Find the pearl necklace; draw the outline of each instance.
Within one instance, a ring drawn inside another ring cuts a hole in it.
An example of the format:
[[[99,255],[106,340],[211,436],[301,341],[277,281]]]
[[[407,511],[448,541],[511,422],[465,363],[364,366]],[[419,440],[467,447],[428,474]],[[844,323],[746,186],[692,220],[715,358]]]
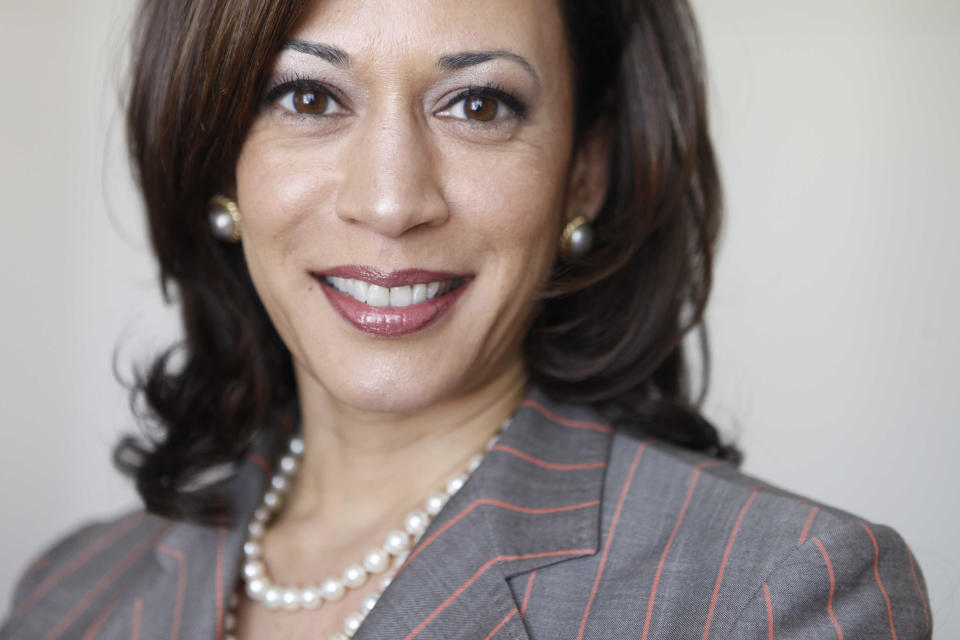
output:
[[[403,528],[388,533],[383,544],[367,552],[361,563],[348,566],[339,578],[329,577],[319,585],[300,587],[279,585],[272,582],[264,563],[262,541],[266,528],[282,507],[283,500],[299,470],[304,448],[303,439],[293,436],[279,463],[279,470],[273,475],[259,507],[254,510],[243,547],[244,561],[241,574],[247,596],[273,610],[297,611],[318,609],[324,602],[337,602],[345,596],[347,589],[361,589],[373,576],[379,576],[375,590],[363,598],[361,611],[346,616],[342,633],[335,633],[329,640],[348,640],[357,631],[367,615],[375,606],[381,593],[388,587],[397,571],[407,559],[409,552],[450,498],[459,491],[483,460],[483,454],[477,454],[470,459],[466,470],[451,477],[443,489],[427,498],[423,508],[411,511],[404,519]],[[225,619],[225,640],[235,640],[237,595],[233,594],[230,599],[228,613]],[[512,418],[508,418],[486,444],[485,451],[489,451],[509,425]]]

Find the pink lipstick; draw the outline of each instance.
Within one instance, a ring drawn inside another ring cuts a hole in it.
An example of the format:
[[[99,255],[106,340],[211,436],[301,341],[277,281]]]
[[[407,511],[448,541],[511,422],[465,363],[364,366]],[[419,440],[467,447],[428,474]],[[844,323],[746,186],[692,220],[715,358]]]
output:
[[[310,274],[321,284],[322,290],[333,307],[346,321],[365,334],[378,337],[401,337],[421,331],[437,322],[455,305],[470,284],[472,275],[417,269],[384,272],[367,266],[349,265]]]

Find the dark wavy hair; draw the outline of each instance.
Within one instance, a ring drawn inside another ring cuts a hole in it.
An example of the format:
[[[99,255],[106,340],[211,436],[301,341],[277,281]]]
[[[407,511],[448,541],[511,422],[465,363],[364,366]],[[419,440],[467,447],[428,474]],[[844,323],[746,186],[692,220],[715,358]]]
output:
[[[144,200],[164,297],[181,306],[185,337],[135,376],[134,407],[146,426],[143,436],[126,436],[115,448],[118,467],[132,476],[148,510],[170,517],[212,523],[230,515],[229,499],[201,480],[215,469],[232,468],[246,453],[257,434],[278,432],[299,418],[291,357],[272,325],[254,289],[239,247],[216,242],[208,230],[205,212],[209,196],[231,182],[243,139],[258,109],[267,72],[282,42],[304,11],[306,0],[141,0],[133,42],[134,53],[127,116],[129,148]],[[704,372],[708,362],[703,320],[720,217],[720,186],[708,128],[702,58],[695,22],[686,0],[560,0],[576,81],[575,137],[601,125],[612,134],[609,192],[595,223],[596,249],[584,259],[558,262],[524,345],[530,377],[548,395],[598,407],[618,428],[633,428],[678,445],[737,462],[738,450],[721,442],[717,432],[698,410],[707,375],[696,398],[689,380],[682,340],[693,328],[701,331]]]

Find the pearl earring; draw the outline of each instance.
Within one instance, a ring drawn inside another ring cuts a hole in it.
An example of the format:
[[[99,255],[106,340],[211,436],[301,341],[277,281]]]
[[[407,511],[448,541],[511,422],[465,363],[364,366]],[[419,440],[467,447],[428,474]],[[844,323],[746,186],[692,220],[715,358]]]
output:
[[[583,216],[578,216],[569,222],[564,229],[561,237],[560,250],[563,257],[576,259],[583,257],[589,253],[592,248],[594,237],[592,227],[589,221]]]
[[[208,204],[208,219],[213,235],[219,240],[230,243],[235,243],[239,241],[241,236],[240,223],[240,213],[236,202],[225,196],[217,194],[211,197]]]

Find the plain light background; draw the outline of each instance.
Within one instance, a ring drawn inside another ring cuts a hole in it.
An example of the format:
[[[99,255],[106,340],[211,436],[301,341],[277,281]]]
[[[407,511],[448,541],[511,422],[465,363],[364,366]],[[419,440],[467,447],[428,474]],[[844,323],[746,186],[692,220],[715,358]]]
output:
[[[952,0],[814,0],[798,4],[748,0],[696,1],[709,66],[712,121],[726,189],[727,214],[709,317],[714,357],[708,414],[747,451],[745,470],[779,485],[897,528],[910,543],[926,575],[938,638],[960,637],[960,555],[954,542],[960,529],[960,483],[953,467],[959,449],[960,277],[960,123],[960,4]],[[122,144],[123,127],[118,107],[131,0],[92,0],[82,3],[1,0],[0,9],[0,72],[4,85],[0,109],[0,294],[3,309],[0,336],[0,425],[0,612],[8,607],[16,577],[33,555],[84,520],[112,515],[137,503],[132,489],[111,469],[108,451],[120,432],[133,427],[125,392],[115,380],[113,365],[124,375],[177,336],[176,314],[161,303]]]

